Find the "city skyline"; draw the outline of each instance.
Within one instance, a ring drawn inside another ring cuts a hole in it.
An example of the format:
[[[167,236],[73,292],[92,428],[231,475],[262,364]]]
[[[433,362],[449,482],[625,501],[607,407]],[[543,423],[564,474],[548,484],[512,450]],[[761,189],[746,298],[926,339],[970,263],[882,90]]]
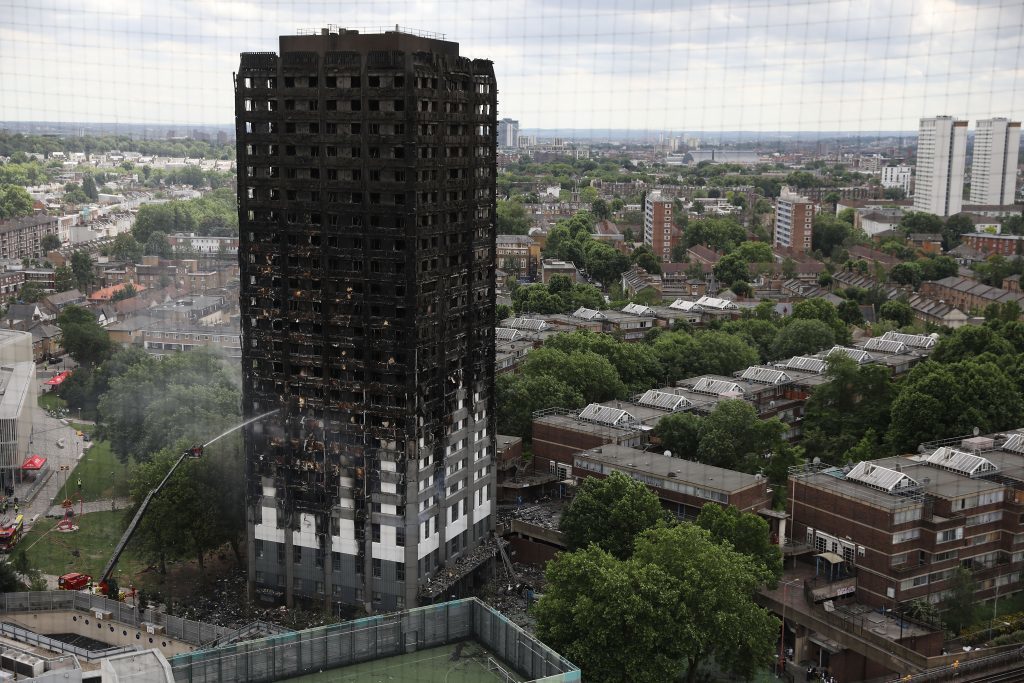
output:
[[[55,4],[45,8],[31,8],[0,0],[0,8],[9,19],[0,30],[0,120],[109,122],[178,125],[229,124],[233,118],[230,73],[241,50],[275,50],[277,36],[333,24],[375,30],[396,25],[441,32],[472,54],[488,54],[503,85],[497,116],[517,119],[524,129],[727,131],[913,131],[920,117],[948,114],[971,121],[999,115],[1017,119],[1024,108],[1019,27],[1024,21],[1024,6],[1010,2],[778,2],[746,3],[693,1],[684,6],[663,0],[634,3],[606,0],[587,5],[528,1],[513,13],[505,2],[355,3],[341,16],[331,4],[312,2],[301,6],[252,2],[214,3],[208,6],[188,2]]]

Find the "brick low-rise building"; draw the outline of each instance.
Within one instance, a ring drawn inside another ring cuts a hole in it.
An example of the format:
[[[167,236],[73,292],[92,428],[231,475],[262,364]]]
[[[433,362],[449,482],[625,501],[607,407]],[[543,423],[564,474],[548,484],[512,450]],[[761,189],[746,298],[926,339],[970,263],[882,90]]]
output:
[[[962,234],[962,243],[984,254],[986,258],[993,255],[998,254],[1009,257],[1014,257],[1024,254],[1024,236],[1005,234],[993,234],[985,232]]]
[[[576,454],[573,460],[573,475],[578,478],[591,477],[604,478],[612,472],[617,471],[645,484],[656,494],[665,506],[679,516],[695,518],[703,505],[712,502],[750,512],[771,507],[771,496],[766,479],[760,476],[735,471],[648,451],[611,444],[598,447]]]
[[[954,573],[961,567],[971,570],[979,601],[1020,591],[1024,554],[1024,434],[1013,433],[967,439],[960,443],[924,448],[920,454],[862,462],[847,467],[813,466],[793,472],[789,480],[789,499],[794,540],[810,547],[815,552],[835,553],[854,570],[857,600],[870,605],[888,608],[917,599],[938,603],[951,594]]]

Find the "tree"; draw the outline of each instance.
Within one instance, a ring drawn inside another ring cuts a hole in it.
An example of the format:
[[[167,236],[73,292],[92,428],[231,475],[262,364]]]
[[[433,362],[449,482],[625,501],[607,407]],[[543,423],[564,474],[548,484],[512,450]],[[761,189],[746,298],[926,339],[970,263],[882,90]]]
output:
[[[59,236],[55,234],[50,233],[43,236],[40,240],[40,249],[45,254],[60,248],[61,244]]]
[[[757,242],[747,241],[740,244],[732,253],[736,253],[748,263],[769,263],[773,261],[774,257],[770,245],[764,242]]]
[[[905,191],[900,187],[891,187],[883,189],[883,194],[884,198],[892,200],[901,200],[905,198]]]
[[[498,200],[496,207],[497,234],[509,234],[524,235],[528,234],[532,221],[523,203],[517,200]]]
[[[854,361],[840,353],[828,357],[826,375],[828,381],[817,386],[806,403],[804,422],[804,445],[808,455],[821,457],[823,461],[839,465],[847,460],[846,455],[868,432],[872,434],[871,444],[880,450],[879,437],[888,429],[890,408],[894,393],[889,371],[884,366],[875,364],[859,365]]]
[[[623,254],[609,244],[592,240],[585,248],[586,266],[589,273],[606,287],[618,281],[623,273],[629,268],[629,259]]]
[[[900,327],[905,327],[913,324],[914,312],[908,303],[898,300],[891,300],[884,303],[879,309],[879,319],[885,319],[892,320]]]
[[[750,273],[746,261],[739,253],[733,252],[722,257],[713,267],[713,273],[716,279],[720,282],[732,284],[739,281],[746,282],[750,280]]]
[[[90,286],[95,280],[95,274],[92,260],[87,251],[76,251],[71,255],[70,265],[74,278],[76,287],[84,293],[88,291]]]
[[[497,304],[495,310],[495,319],[497,323],[499,323],[513,316],[514,314],[512,307],[504,304]]]
[[[144,247],[144,253],[147,255],[153,255],[168,259],[173,257],[173,250],[165,233],[159,231],[155,231],[149,234]]]
[[[740,511],[737,507],[707,503],[702,508],[695,522],[698,526],[709,531],[718,542],[727,542],[737,551],[751,557],[764,566],[771,578],[768,585],[773,588],[777,580],[781,577],[783,568],[782,562],[783,558],[778,545],[772,542],[769,527],[765,519],[754,513]]]
[[[552,407],[575,408],[582,407],[585,403],[581,393],[569,384],[548,375],[502,374],[496,378],[495,387],[499,433],[519,436],[528,440],[531,435],[532,417],[534,411]]]
[[[223,426],[225,419],[234,420],[239,414],[240,399],[236,378],[229,374],[222,360],[212,353],[200,350],[153,359],[140,359],[109,382],[109,388],[100,398],[98,408],[100,419],[104,424],[104,436],[110,441],[113,452],[122,460],[148,461],[156,451],[182,437],[195,444]]]
[[[731,218],[707,218],[689,223],[685,238],[687,246],[704,245],[716,250],[728,252],[734,248],[746,239],[746,232],[741,225]],[[702,205],[696,203],[695,208]]]
[[[920,286],[922,279],[921,267],[916,262],[904,262],[898,264],[891,269],[889,273],[889,278],[893,281],[899,284],[912,286],[915,290]]]
[[[816,319],[791,319],[778,333],[774,340],[771,356],[776,359],[785,359],[794,356],[817,353],[823,349],[828,349],[836,343],[834,330],[826,323]]]
[[[968,434],[976,427],[983,433],[1013,428],[1021,423],[1023,407],[1018,387],[1011,377],[992,361],[980,362],[974,359],[945,364],[930,359],[914,367],[903,382],[899,395],[892,404],[890,425],[886,438],[894,449],[912,449],[922,442]]]
[[[24,303],[35,303],[39,301],[46,295],[42,285],[37,282],[29,281],[24,284],[18,291],[17,295],[17,299]]]
[[[948,596],[942,603],[944,621],[951,632],[958,634],[966,627],[974,623],[978,612],[978,604],[975,596],[977,585],[969,569],[961,566],[956,568],[952,577]]]
[[[0,564],[0,592],[5,593],[22,591],[25,587],[11,563],[4,562]]]
[[[652,433],[659,441],[662,448],[671,452],[674,457],[689,459],[696,459],[700,440],[700,430],[703,423],[703,418],[691,412],[677,412],[666,415],[658,421]]]
[[[546,587],[544,594],[534,608],[538,636],[583,669],[586,680],[601,683],[632,681],[639,683],[661,683],[676,678],[685,655],[683,631],[671,609],[681,598],[672,579],[655,565],[621,561],[594,545],[576,552],[559,554],[549,562],[545,573]]]
[[[110,255],[114,260],[132,263],[136,263],[140,261],[143,255],[143,248],[129,231],[116,236],[110,248]]]
[[[864,323],[864,318],[859,306],[855,300],[845,300],[837,308],[838,314],[841,320],[848,325],[855,326],[860,325]]]
[[[73,358],[81,365],[94,366],[102,362],[112,354],[115,346],[92,313],[82,307],[71,305],[63,309],[56,320],[61,331],[62,345]]]
[[[607,203],[604,199],[598,198],[593,201],[591,205],[591,212],[600,220],[607,220],[611,215],[611,211]]]
[[[796,263],[791,257],[787,256],[782,263],[782,274],[787,279],[791,279],[795,278],[797,272]]]
[[[650,274],[661,274],[661,268],[660,261],[649,246],[645,244],[635,249],[631,257],[631,261],[638,265]]]
[[[779,444],[786,427],[776,418],[761,421],[752,405],[745,401],[737,399],[727,399],[719,402],[708,416],[704,418],[700,428],[697,458],[702,463],[719,467],[747,472],[756,472]]]
[[[842,344],[849,343],[850,333],[846,325],[839,317],[836,307],[827,300],[820,298],[813,298],[796,303],[793,308],[792,317],[796,319],[816,319],[826,323],[832,328],[835,335],[836,342]]]
[[[741,553],[715,542],[708,531],[691,524],[682,524],[673,527],[648,530],[637,539],[634,561],[661,568],[672,580],[664,586],[673,590],[662,599],[665,609],[672,613],[684,630],[676,634],[678,646],[684,649],[685,680],[692,683],[696,680],[699,664],[712,659],[719,667],[732,672],[735,678],[746,678],[771,662],[780,622],[766,610],[757,606],[753,599],[755,591],[770,580],[770,574],[760,563]]]
[[[989,325],[983,326],[965,326],[956,330],[942,338],[935,348],[930,358],[935,361],[943,363],[952,363],[980,358],[984,354],[991,354],[991,359],[997,361],[1001,359],[1012,357],[1017,351],[1010,342]]]
[[[910,211],[904,214],[900,219],[898,227],[905,235],[910,233],[933,234],[939,234],[943,232],[943,223],[942,219],[931,213]]]
[[[812,249],[826,255],[832,254],[833,250],[843,245],[846,240],[852,235],[852,225],[833,215],[826,213],[819,213],[814,219],[812,235]]]
[[[969,233],[975,231],[974,223],[966,214],[960,213],[947,218],[942,228],[941,233],[943,237],[943,247],[947,250],[952,249],[959,245],[963,234]]]
[[[571,550],[581,549],[593,544],[619,559],[627,559],[632,554],[635,537],[643,531],[654,527],[665,518],[665,513],[657,496],[643,484],[617,471],[613,471],[607,478],[588,477],[584,480],[572,501],[561,517],[560,528],[567,546]]]
[[[31,215],[34,210],[34,203],[31,196],[24,188],[14,185],[0,185],[0,220],[6,220]]]
[[[236,547],[238,537],[244,526],[238,516],[230,511],[231,504],[243,505],[240,485],[224,485],[230,479],[220,478],[225,472],[217,466],[233,456],[240,466],[241,457],[231,445],[237,446],[237,438],[227,446],[217,445],[216,456],[196,461],[186,460],[178,469],[160,494],[152,499],[147,514],[143,517],[135,536],[135,542],[141,549],[157,559],[161,573],[166,573],[166,560],[189,556],[195,558],[201,571],[205,568],[205,555],[230,541]],[[149,491],[156,487],[182,452],[192,442],[182,439],[164,449],[133,470],[130,483],[131,496],[135,502],[125,519],[129,521]],[[236,466],[238,476],[242,476],[241,468]]]
[[[74,288],[74,273],[67,265],[57,267],[54,271],[55,290],[58,292],[64,292]]]
[[[567,353],[545,346],[531,352],[522,366],[522,373],[530,376],[547,375],[574,387],[580,394],[585,402],[590,403],[605,401],[625,394],[625,388],[616,370],[607,358],[588,350]]]
[[[98,192],[95,180],[92,175],[86,174],[83,179],[82,186],[82,190],[89,199],[94,202],[98,200]]]
[[[129,282],[125,284],[125,286],[113,294],[110,300],[112,304],[135,296],[137,292],[133,284]]]

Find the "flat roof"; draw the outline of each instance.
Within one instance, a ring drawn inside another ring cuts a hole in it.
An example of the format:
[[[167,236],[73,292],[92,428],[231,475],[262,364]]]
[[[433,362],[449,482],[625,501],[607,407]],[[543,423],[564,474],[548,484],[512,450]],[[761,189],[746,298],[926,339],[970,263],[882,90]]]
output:
[[[584,458],[621,469],[652,474],[659,477],[673,479],[726,493],[734,493],[766,482],[753,475],[674,457],[667,456],[659,452],[641,450],[614,444],[609,444],[575,454],[574,458]]]

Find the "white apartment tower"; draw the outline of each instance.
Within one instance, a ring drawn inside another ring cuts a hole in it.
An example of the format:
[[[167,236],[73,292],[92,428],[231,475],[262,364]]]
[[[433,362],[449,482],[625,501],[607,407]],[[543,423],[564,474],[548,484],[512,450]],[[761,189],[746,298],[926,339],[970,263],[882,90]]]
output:
[[[502,148],[507,148],[514,149],[518,147],[519,135],[519,121],[508,118],[504,118],[498,122],[498,146]]]
[[[971,179],[970,204],[1005,205],[1014,203],[1016,179],[1021,133],[1021,123],[1002,118],[993,118],[977,121],[974,143]]]
[[[939,116],[931,118],[921,118],[919,131],[914,202],[914,210],[945,217],[961,212],[966,153],[967,121],[957,120],[950,116]]]
[[[905,196],[910,196],[911,180],[913,172],[913,167],[908,165],[893,165],[891,166],[884,166],[881,170],[881,183],[884,188],[899,188],[903,190]]]

